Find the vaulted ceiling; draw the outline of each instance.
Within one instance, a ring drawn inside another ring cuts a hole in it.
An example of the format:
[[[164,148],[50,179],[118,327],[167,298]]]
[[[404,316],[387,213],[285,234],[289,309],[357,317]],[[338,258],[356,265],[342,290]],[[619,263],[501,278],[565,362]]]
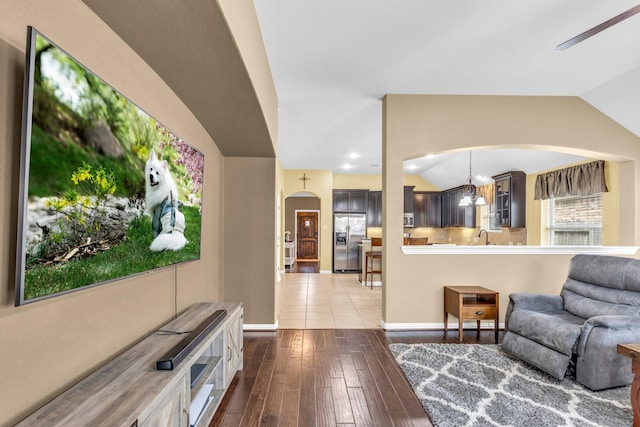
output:
[[[253,0],[255,11],[250,0],[193,0],[185,3],[169,0],[113,1],[83,0],[160,74],[200,120],[225,156],[278,156],[286,169],[329,169],[337,173],[381,174],[382,99],[385,94],[463,94],[579,96],[635,134],[640,136],[640,14],[564,51],[555,50],[558,44],[635,5],[633,0],[606,2],[598,0],[542,0],[527,2],[500,0],[399,0]],[[248,60],[239,53],[242,40],[224,12],[233,7],[236,14],[251,14],[260,28],[277,95],[278,118],[265,117],[264,101]],[[490,176],[507,168],[532,173],[582,159],[564,154],[560,156],[516,150],[503,150],[474,154],[474,175]],[[441,189],[461,184],[468,175],[468,152],[406,162],[417,166],[406,173],[417,173]]]
[[[596,0],[541,0],[533,2],[516,2],[505,0],[461,1],[429,0],[351,0],[346,2],[338,0],[254,0],[279,98],[279,156],[286,169],[331,169],[336,173],[380,173],[382,128],[381,98],[386,94],[544,95],[579,96],[635,134],[640,136],[640,14],[566,50],[555,50],[558,44],[635,5],[635,1],[604,2]],[[474,174],[489,176],[513,167],[531,173],[581,160],[577,157],[519,150],[502,150],[474,155]],[[406,173],[417,173],[441,189],[461,184],[468,175],[468,152],[408,162],[417,166]]]

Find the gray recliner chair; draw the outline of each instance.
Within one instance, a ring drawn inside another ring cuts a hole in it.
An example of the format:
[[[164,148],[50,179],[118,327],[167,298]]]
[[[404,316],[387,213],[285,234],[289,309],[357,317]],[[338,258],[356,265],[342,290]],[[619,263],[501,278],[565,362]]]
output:
[[[559,379],[563,378],[571,362],[575,363],[576,381],[593,390],[597,390],[630,384],[633,378],[630,359],[617,354],[617,343],[640,343],[640,259],[592,255],[576,255],[571,259],[568,276],[559,295],[546,295],[526,293],[512,293],[505,317],[505,334],[502,346],[505,351],[529,363]]]

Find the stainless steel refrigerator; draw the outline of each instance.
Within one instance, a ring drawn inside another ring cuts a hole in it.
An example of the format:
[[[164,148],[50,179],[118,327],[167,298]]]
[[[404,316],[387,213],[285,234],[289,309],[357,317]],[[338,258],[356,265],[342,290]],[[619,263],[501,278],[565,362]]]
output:
[[[334,253],[333,272],[359,271],[359,262],[360,246],[362,239],[366,237],[366,214],[362,213],[338,213],[334,215],[334,233],[333,248]]]

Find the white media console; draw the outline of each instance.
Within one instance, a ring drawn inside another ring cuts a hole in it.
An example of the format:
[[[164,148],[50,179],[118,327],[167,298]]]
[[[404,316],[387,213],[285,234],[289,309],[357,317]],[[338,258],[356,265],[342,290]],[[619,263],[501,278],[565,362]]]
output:
[[[243,308],[241,303],[200,303],[194,305],[179,316],[68,390],[21,422],[18,426],[208,426],[234,376],[243,366]],[[157,369],[157,362],[164,360],[167,355],[175,355],[178,350],[177,356],[161,365],[166,366],[168,362],[172,369]],[[211,317],[219,310],[227,311],[216,322],[206,325]],[[200,332],[194,341],[185,338],[193,336],[196,332]]]

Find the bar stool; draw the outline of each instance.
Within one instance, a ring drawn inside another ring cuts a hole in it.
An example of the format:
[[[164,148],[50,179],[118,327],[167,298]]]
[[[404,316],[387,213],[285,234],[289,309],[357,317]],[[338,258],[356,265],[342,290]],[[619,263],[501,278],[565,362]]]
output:
[[[382,274],[382,251],[367,251],[365,254],[365,285],[367,284],[367,280],[368,275],[371,275],[371,290],[373,287],[373,274]],[[375,268],[374,264],[376,259],[380,260],[378,269]],[[370,265],[368,264],[371,260]]]

